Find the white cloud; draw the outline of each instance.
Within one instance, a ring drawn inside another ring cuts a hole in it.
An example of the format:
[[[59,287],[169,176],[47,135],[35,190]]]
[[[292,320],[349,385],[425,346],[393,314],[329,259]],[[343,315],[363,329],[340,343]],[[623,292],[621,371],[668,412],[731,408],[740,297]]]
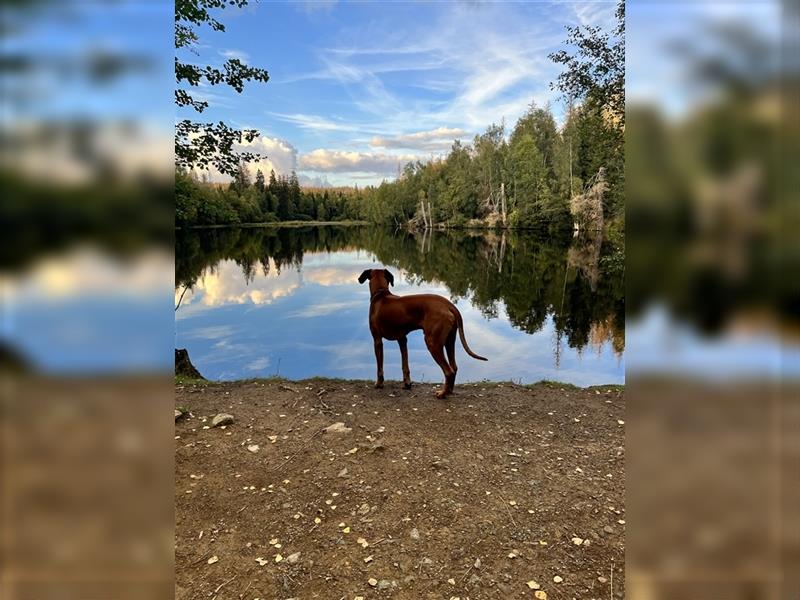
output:
[[[292,144],[283,139],[261,135],[252,141],[234,145],[234,151],[238,152],[245,151],[254,152],[264,157],[256,162],[249,163],[247,167],[250,175],[254,178],[258,170],[262,171],[267,179],[271,170],[275,170],[276,175],[287,175],[298,168],[298,151]],[[211,166],[206,172],[196,168],[195,172],[199,175],[206,173],[211,182],[225,182],[230,181],[230,177],[221,173]]]
[[[426,151],[431,150],[437,151],[449,149],[454,139],[461,138],[469,134],[466,130],[459,128],[440,127],[430,130],[407,134],[403,134],[392,137],[373,137],[369,145],[373,147],[392,148],[414,149]]]
[[[420,158],[413,155],[401,155],[378,153],[367,153],[325,149],[316,149],[309,153],[300,155],[299,164],[301,169],[320,172],[353,172],[387,174],[393,174],[406,163]]]
[[[328,179],[327,175],[316,176],[312,177],[301,173],[298,177],[300,185],[303,187],[328,188],[333,187],[331,183]]]

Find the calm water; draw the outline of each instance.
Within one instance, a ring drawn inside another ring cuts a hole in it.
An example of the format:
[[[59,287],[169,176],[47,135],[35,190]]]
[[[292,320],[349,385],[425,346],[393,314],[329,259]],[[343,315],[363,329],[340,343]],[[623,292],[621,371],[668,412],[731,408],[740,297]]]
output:
[[[443,232],[413,235],[369,227],[311,227],[300,229],[226,229],[176,232],[176,348],[187,348],[194,364],[208,379],[225,380],[278,375],[294,379],[318,376],[365,379],[374,378],[375,363],[368,323],[369,285],[359,285],[356,278],[365,269],[384,265],[395,274],[395,294],[436,293],[454,300],[463,315],[467,340],[476,352],[489,358],[489,362],[474,361],[457,342],[458,381],[513,380],[527,383],[547,379],[586,385],[624,382],[624,262],[622,250],[600,240],[544,239],[530,234]],[[413,381],[439,382],[443,377],[424,345],[421,330],[409,335],[409,359]],[[401,379],[399,348],[395,342],[384,341],[386,379]]]

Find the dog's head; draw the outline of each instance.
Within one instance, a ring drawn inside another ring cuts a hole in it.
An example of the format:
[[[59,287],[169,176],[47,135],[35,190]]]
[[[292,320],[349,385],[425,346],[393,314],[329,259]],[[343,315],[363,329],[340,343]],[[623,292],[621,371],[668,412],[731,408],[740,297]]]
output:
[[[387,269],[365,269],[358,279],[359,283],[363,284],[366,280],[370,280],[370,289],[375,289],[388,288],[390,285],[393,286],[394,282],[393,274]]]

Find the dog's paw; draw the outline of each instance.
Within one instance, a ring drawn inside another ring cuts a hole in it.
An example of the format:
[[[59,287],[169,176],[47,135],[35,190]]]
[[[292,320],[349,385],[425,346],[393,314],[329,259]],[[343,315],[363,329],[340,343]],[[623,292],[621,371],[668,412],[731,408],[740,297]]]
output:
[[[376,382],[374,387],[377,389],[383,389],[384,385],[385,384],[381,381],[377,382]]]
[[[406,390],[410,390],[412,387],[412,383],[410,382],[406,383],[403,383],[402,388],[402,389]]]
[[[440,390],[435,393],[435,397],[438,399],[443,399],[447,397],[448,393],[446,390]]]

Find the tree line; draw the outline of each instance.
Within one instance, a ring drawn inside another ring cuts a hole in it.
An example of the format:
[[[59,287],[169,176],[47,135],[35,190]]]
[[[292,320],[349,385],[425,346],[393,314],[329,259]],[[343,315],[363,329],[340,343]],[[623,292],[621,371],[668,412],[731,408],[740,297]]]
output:
[[[298,178],[294,171],[289,175],[276,175],[273,169],[266,181],[263,171],[258,170],[252,182],[245,164],[240,163],[230,184],[211,184],[207,178],[199,179],[196,174],[183,171],[176,172],[175,187],[176,225],[180,227],[199,225],[227,225],[297,221],[348,221],[364,219],[362,211],[359,204],[357,188],[305,189],[300,186]]]
[[[570,202],[601,175],[607,183],[602,209],[604,217],[611,220],[620,219],[624,208],[623,156],[621,150],[621,132],[601,106],[585,103],[569,108],[563,126],[559,128],[549,107],[531,106],[508,133],[504,124],[492,125],[469,144],[456,140],[447,156],[424,163],[417,161],[406,164],[396,180],[375,186],[330,189],[301,187],[296,173],[278,176],[272,170],[267,181],[260,169],[252,182],[246,164],[240,163],[229,185],[213,185],[181,170],[176,176],[176,222],[179,226],[294,221],[324,221],[363,220],[396,226],[483,226],[521,228],[564,228],[572,225]]]

